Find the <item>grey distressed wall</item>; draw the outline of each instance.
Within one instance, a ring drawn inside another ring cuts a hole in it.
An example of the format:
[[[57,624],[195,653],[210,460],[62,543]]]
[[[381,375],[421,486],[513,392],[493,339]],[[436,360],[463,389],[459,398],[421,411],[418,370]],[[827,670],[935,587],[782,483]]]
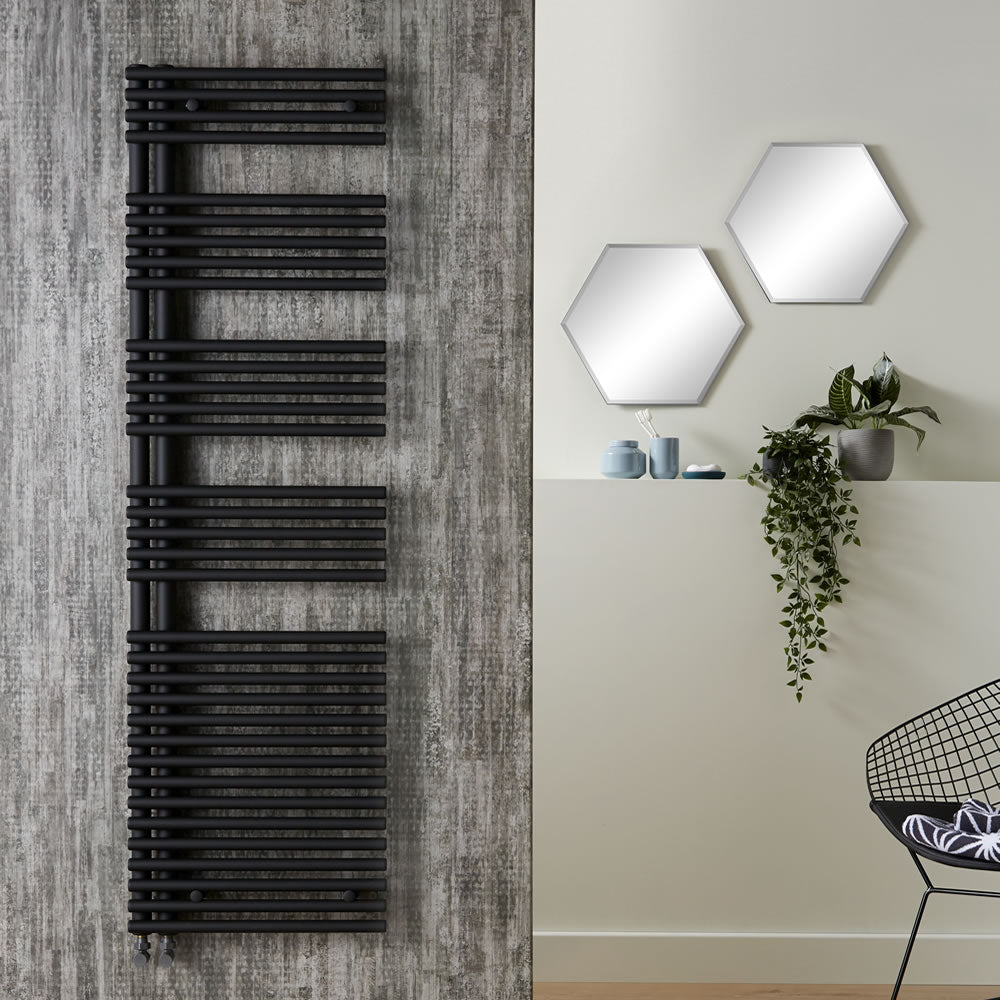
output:
[[[531,0],[397,0],[324,3],[317,0],[4,1],[0,82],[0,415],[2,510],[0,737],[2,804],[0,950],[3,1000],[158,998],[516,998],[530,995],[530,507],[532,23]],[[182,310],[202,335],[384,336],[389,344],[389,435],[385,442],[204,442],[189,475],[218,481],[383,482],[390,488],[390,581],[385,587],[207,585],[190,600],[191,624],[215,627],[388,627],[390,640],[390,931],[384,936],[205,936],[182,939],[177,966],[134,970],[125,928],[125,506],[123,221],[126,162],[122,131],[122,69],[130,61],[188,64],[387,65],[392,102],[385,150],[232,148],[187,155],[192,182],[227,189],[388,192],[390,208],[389,294],[201,294]]]

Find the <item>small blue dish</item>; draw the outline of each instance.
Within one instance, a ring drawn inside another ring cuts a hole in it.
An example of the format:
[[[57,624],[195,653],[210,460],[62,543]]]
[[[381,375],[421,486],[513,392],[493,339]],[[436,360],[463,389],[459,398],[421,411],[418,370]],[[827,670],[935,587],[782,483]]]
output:
[[[720,470],[714,471],[683,471],[681,476],[685,479],[695,479],[718,480],[723,479],[726,475],[725,471]]]

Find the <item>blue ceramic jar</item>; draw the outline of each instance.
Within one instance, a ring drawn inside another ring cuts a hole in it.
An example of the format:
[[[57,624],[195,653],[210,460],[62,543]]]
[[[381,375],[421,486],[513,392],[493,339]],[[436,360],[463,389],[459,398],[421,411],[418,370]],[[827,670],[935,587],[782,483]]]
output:
[[[610,442],[608,449],[602,454],[600,464],[600,471],[606,478],[627,479],[634,479],[642,477],[646,470],[646,454],[639,449],[637,440],[615,440]]]

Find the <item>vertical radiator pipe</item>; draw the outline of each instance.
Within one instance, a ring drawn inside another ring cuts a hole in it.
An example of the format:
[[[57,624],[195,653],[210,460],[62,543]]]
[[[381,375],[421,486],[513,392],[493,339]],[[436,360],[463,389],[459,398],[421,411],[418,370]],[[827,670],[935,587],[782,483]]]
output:
[[[150,485],[149,439],[138,436],[129,436],[129,483],[139,485]],[[149,335],[149,291],[131,290],[129,294],[129,337],[133,340],[146,340]],[[149,170],[148,148],[129,142],[129,193],[143,194],[148,192]],[[132,629],[148,630],[150,626],[150,583],[134,582],[130,584],[130,625]],[[133,960],[139,966],[149,962],[149,944],[145,934],[137,937]],[[130,777],[149,779],[152,773],[149,768],[131,768]],[[153,894],[147,890],[134,892],[132,898],[150,901]],[[148,108],[147,101],[129,101],[129,108],[137,110]],[[149,810],[133,810],[131,815],[149,817]],[[132,520],[129,527],[138,528],[145,527],[144,521]],[[144,649],[143,644],[133,643],[129,650],[136,652]],[[132,732],[151,733],[151,727],[133,728]],[[148,852],[133,852],[133,858],[148,858]],[[144,235],[142,229],[132,229],[129,234]],[[142,416],[132,416],[132,422],[145,422]],[[132,395],[129,401],[138,402],[143,397]],[[143,128],[142,123],[134,123],[131,128]],[[138,359],[143,355],[131,354],[129,358]],[[135,569],[141,564],[132,562],[130,566]],[[150,670],[149,666],[139,669]]]
[[[174,147],[165,143],[153,143],[152,147],[153,165],[153,182],[151,190],[155,195],[172,193],[174,185]],[[158,485],[170,485],[174,483],[175,438],[164,435],[153,436],[154,482]],[[152,340],[168,340],[174,338],[172,298],[174,293],[164,289],[153,291],[153,317]],[[167,581],[154,583],[154,602],[157,631],[168,631],[176,628],[175,613],[175,583]],[[160,965],[170,965],[173,960],[173,945],[164,937],[160,943]],[[152,88],[165,89],[172,85],[167,79],[151,82]],[[163,109],[169,107],[168,101],[151,103],[152,109]],[[169,231],[164,227],[150,228],[151,235],[160,235]],[[152,209],[153,214],[165,214],[171,210],[166,206]],[[169,817],[172,813],[167,809],[157,809],[158,817]],[[150,355],[154,360],[168,360],[168,355],[158,353]],[[152,123],[150,129],[161,130],[168,128],[167,124]],[[168,775],[172,773],[168,767],[161,767],[157,769],[158,775]],[[157,851],[158,857],[170,858],[170,851]],[[155,395],[150,399],[160,402],[166,401],[164,395]],[[170,796],[170,789],[159,789],[160,796]],[[170,751],[165,747],[159,747],[159,753],[166,756]],[[167,250],[153,250],[153,256],[166,254]],[[168,893],[160,892],[159,898],[173,899]],[[166,272],[155,270],[150,274],[162,277]],[[161,705],[160,713],[171,712],[170,708]],[[170,879],[168,874],[159,872],[160,879]],[[159,644],[158,649],[165,652],[169,646]],[[157,915],[163,920],[169,916],[166,912]],[[163,527],[165,522],[157,520],[154,525]],[[166,498],[153,503],[169,503]],[[160,732],[169,732],[165,727],[158,727]],[[164,670],[168,669],[164,664],[155,669]],[[157,561],[157,568],[168,565]],[[165,64],[156,69],[170,69]],[[170,418],[160,417],[160,422]],[[160,379],[168,377],[161,374]]]
[[[166,143],[152,144],[154,163],[152,194],[171,194],[174,186],[174,148]],[[156,340],[174,340],[173,325],[172,292],[162,289],[153,292],[154,319],[152,337]],[[155,481],[157,485],[172,485],[174,481],[174,450],[177,443],[170,437],[159,435],[154,437]],[[166,631],[174,628],[174,586],[168,583],[156,583],[155,595],[157,629]],[[151,83],[152,88],[161,89],[170,87],[169,81],[158,80]],[[168,361],[170,356],[161,352],[150,355],[153,360]],[[170,210],[166,205],[151,209],[151,214],[165,214]],[[164,226],[151,229],[154,236],[169,232]],[[165,101],[151,104],[154,109],[169,108],[169,103]],[[157,402],[167,402],[166,396],[160,394],[150,397]],[[152,256],[164,256],[168,251],[157,249],[152,251]],[[150,271],[153,276],[165,276],[166,272],[160,269]],[[154,67],[158,69],[172,69],[165,64]],[[167,126],[154,124],[152,128],[161,130]],[[167,421],[168,417],[160,416],[159,422]],[[161,373],[159,380],[167,378]]]

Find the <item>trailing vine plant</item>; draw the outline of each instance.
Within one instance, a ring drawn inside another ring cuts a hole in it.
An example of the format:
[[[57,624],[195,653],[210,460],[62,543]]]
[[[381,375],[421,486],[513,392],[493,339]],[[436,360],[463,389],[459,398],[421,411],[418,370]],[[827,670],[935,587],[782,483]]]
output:
[[[838,556],[841,545],[861,544],[856,531],[858,508],[851,503],[852,491],[842,485],[844,479],[834,461],[829,435],[820,439],[807,429],[771,430],[765,428],[764,445],[759,451],[762,457],[742,478],[767,490],[767,505],[762,522],[764,539],[779,564],[780,572],[772,573],[777,592],[786,594],[780,624],[786,630],[788,643],[784,648],[787,669],[793,676],[788,682],[800,703],[815,655],[828,650],[825,640],[828,632],[823,613],[830,604],[842,603],[841,590],[849,581],[841,572]]]

